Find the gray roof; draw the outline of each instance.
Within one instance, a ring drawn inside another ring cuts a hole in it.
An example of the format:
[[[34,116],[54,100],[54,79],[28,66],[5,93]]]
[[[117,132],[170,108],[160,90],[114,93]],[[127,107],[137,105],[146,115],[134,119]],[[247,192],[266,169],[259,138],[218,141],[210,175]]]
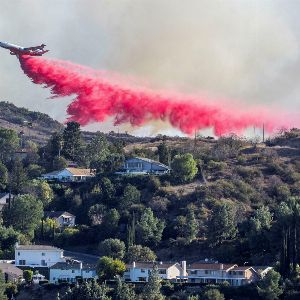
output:
[[[50,211],[45,211],[44,214],[45,218],[57,218],[61,216],[62,215],[66,215],[71,217],[75,217],[75,216],[68,212],[64,211],[54,211],[48,212]]]
[[[156,164],[164,168],[171,169],[166,165],[161,163],[161,162],[153,160],[148,158],[140,157],[132,157],[134,158],[130,158],[126,160],[135,159],[137,159],[150,163]]]
[[[59,262],[50,267],[50,269],[58,269],[63,270],[76,269],[80,269],[80,262],[68,261],[66,262]],[[82,269],[85,270],[95,270],[96,268],[96,266],[95,265],[87,264],[82,264]]]
[[[61,249],[53,246],[47,245],[17,245],[16,248],[16,250],[47,250],[64,251]]]
[[[8,274],[15,277],[22,277],[23,275],[23,271],[15,266],[11,264],[7,263],[0,263],[0,270],[4,273]]]

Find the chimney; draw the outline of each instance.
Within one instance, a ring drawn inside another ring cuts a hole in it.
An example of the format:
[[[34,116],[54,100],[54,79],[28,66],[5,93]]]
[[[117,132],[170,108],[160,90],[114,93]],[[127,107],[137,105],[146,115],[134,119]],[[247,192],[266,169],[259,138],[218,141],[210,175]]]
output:
[[[136,268],[136,264],[135,260],[132,264],[132,267],[135,268]]]
[[[224,265],[222,264],[220,264],[220,270],[223,270],[224,269]]]
[[[82,270],[83,266],[83,264],[81,260],[80,262],[80,270]]]
[[[182,261],[181,264],[182,269],[182,273],[181,276],[187,276],[187,269],[186,265],[187,265],[186,261]]]

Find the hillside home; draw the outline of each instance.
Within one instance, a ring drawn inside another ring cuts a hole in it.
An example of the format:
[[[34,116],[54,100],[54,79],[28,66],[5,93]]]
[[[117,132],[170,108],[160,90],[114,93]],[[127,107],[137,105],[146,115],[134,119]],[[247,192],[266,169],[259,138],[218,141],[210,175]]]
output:
[[[147,158],[138,157],[134,157],[126,160],[121,171],[115,173],[118,174],[149,174],[160,175],[165,174],[170,172],[170,168],[167,166],[157,161],[152,160]]]
[[[59,262],[64,262],[65,260],[63,256],[63,250],[52,246],[44,245],[21,245],[17,244],[15,247],[15,265],[22,267],[26,266],[33,267],[50,267],[55,264]]]
[[[219,284],[225,281],[229,282],[230,285],[237,286],[245,285],[258,280],[259,276],[255,269],[251,267],[247,266],[239,267],[235,264],[209,263],[193,263],[187,267],[187,271],[188,275],[187,278],[188,282],[194,283],[198,283]]]
[[[40,179],[44,179],[49,181],[70,182],[83,182],[93,177],[95,177],[95,170],[92,169],[74,168],[69,167],[62,170],[50,172],[51,173],[43,174]]]
[[[176,281],[176,278],[180,276],[186,276],[186,262],[182,262],[182,266],[178,263],[167,263],[159,262],[161,263],[145,262],[134,262],[131,264],[126,265],[126,270],[123,276],[124,281],[137,282],[147,282],[149,277],[150,273],[155,265],[158,267],[158,271],[161,279]]]
[[[76,261],[66,261],[68,262],[63,262],[57,263],[54,265],[50,267],[50,283],[70,282],[71,283],[76,282],[78,278],[79,279],[87,280],[92,278],[97,279],[96,266],[92,265],[84,264],[82,262]]]
[[[56,221],[60,228],[69,227],[74,227],[75,225],[75,219],[76,217],[70,213],[64,211],[48,212],[47,211],[44,213],[44,217],[46,218],[53,219]]]
[[[0,211],[3,211],[1,210],[5,207],[4,206],[9,204],[9,200],[11,199],[12,200],[14,196],[12,194],[8,193],[0,193]]]

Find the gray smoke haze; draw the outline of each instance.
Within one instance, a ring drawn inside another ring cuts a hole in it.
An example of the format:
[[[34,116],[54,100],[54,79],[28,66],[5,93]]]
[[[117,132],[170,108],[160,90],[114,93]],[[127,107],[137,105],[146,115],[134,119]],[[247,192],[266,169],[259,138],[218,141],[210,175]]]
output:
[[[0,0],[0,39],[27,46],[45,43],[51,51],[48,56],[71,61],[98,69],[114,70],[124,75],[137,76],[154,87],[175,89],[182,92],[196,93],[203,92],[214,97],[231,98],[238,100],[241,106],[262,105],[272,108],[278,107],[285,111],[296,112],[300,106],[299,98],[300,94],[299,52],[300,33],[299,29],[300,21],[297,14],[300,10],[300,1],[286,0],[226,0],[76,0]],[[65,108],[71,99],[46,100],[50,93],[31,83],[21,71],[16,59],[4,50],[0,49],[0,100],[6,100],[25,107],[44,112],[61,121],[65,120]],[[108,121],[105,125],[91,126],[98,129],[113,129]]]

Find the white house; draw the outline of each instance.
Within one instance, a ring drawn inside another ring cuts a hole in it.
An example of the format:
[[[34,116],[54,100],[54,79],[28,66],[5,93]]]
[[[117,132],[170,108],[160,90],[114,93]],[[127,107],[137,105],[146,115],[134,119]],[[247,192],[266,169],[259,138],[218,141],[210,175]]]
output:
[[[45,212],[44,215],[45,218],[54,219],[58,224],[60,228],[67,227],[74,227],[75,225],[75,216],[68,212],[63,211],[59,211],[53,212],[53,211],[51,212]]]
[[[71,282],[69,283],[76,282],[78,278],[79,279],[87,280],[92,278],[97,279],[96,268],[94,265],[88,265],[78,261],[66,261],[68,262],[63,262],[57,263],[54,265],[50,267],[50,283]]]
[[[95,177],[95,170],[91,169],[75,168],[69,167],[62,170],[55,171],[45,174],[41,175],[41,179],[58,181],[61,182],[80,182],[85,181],[90,178]]]
[[[209,263],[193,263],[187,267],[187,271],[188,275],[186,278],[188,282],[195,283],[220,284],[225,281],[234,286],[239,286],[251,283],[259,279],[259,275],[253,267],[248,266],[244,266],[240,267],[235,264]]]
[[[18,245],[18,243],[15,247],[15,266],[44,267],[50,267],[55,264],[59,262],[64,262],[65,260],[63,256],[63,250],[52,246],[44,245]]]
[[[150,274],[156,264],[157,268],[158,266],[158,271],[161,279],[172,280],[176,281],[177,277],[183,276],[182,277],[187,275],[186,270],[186,263],[184,260],[181,265],[178,263],[165,263],[159,262],[161,263],[145,262],[134,262],[131,264],[126,265],[126,270],[123,276],[124,281],[137,282],[147,282]]]
[[[138,157],[134,157],[126,160],[123,167],[123,170],[115,173],[120,174],[151,174],[160,175],[165,174],[170,172],[170,168],[167,166],[157,161],[152,160],[147,158]]]
[[[4,206],[9,204],[9,201],[13,199],[14,195],[13,195],[9,193],[0,193],[0,210],[1,212]]]

